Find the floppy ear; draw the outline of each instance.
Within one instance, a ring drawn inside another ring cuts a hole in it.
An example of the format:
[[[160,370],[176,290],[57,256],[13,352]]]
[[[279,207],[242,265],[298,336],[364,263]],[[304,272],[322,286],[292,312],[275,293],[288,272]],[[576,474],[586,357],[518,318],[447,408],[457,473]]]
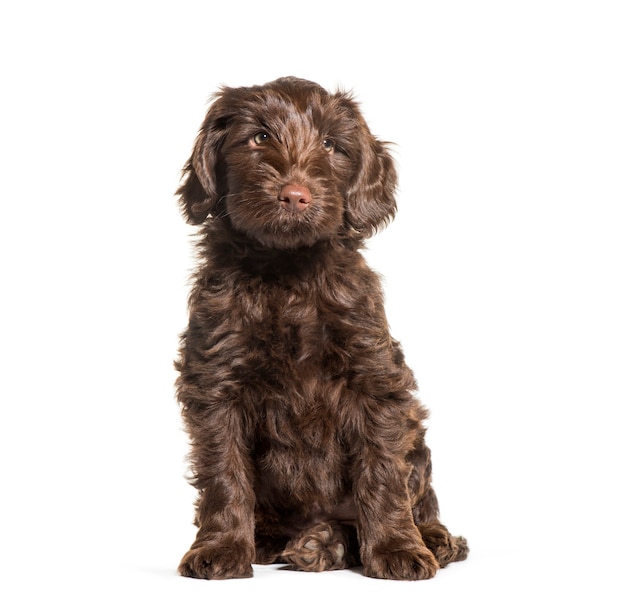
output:
[[[391,221],[395,215],[396,209],[395,192],[397,184],[397,175],[392,157],[387,148],[387,144],[376,139],[371,133],[355,102],[345,94],[341,94],[341,101],[351,112],[356,125],[353,151],[356,169],[347,192],[346,218],[350,226],[368,238],[379,228]]]
[[[228,130],[231,119],[232,108],[229,112],[224,101],[224,89],[216,97],[207,114],[195,142],[191,156],[183,169],[183,181],[177,191],[180,207],[188,222],[192,224],[202,224],[210,214],[215,214],[220,198],[223,194],[224,182],[221,175],[219,157],[220,149]]]

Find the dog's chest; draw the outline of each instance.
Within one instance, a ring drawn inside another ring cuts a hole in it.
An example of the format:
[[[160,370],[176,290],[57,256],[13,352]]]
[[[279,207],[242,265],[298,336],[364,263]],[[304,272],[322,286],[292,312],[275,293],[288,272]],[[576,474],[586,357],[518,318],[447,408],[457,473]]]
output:
[[[275,380],[278,374],[291,385],[296,381],[303,383],[322,377],[333,376],[340,371],[335,357],[346,341],[341,330],[347,325],[341,307],[329,298],[321,297],[313,287],[305,285],[296,286],[257,285],[248,288],[241,296],[239,322],[242,326],[243,335],[254,361]]]
[[[330,299],[322,297],[310,286],[291,286],[257,285],[242,296],[244,314],[240,317],[244,339],[248,349],[247,370],[242,370],[250,389],[261,398],[258,402],[264,418],[264,425],[268,434],[277,437],[297,437],[314,446],[332,443],[338,409],[337,384],[342,382],[348,366],[345,351],[347,339],[341,328],[346,322],[340,307]]]
[[[335,323],[340,313],[333,303],[320,297],[314,290],[280,286],[256,286],[255,290],[244,297],[247,314],[242,320],[247,338],[250,342],[250,370],[246,380],[247,390],[256,396],[254,416],[256,423],[254,462],[258,472],[259,495],[267,493],[266,502],[290,505],[293,500],[299,505],[319,503],[332,505],[344,491],[343,485],[346,456],[342,439],[344,435],[341,407],[342,366],[338,362]]]

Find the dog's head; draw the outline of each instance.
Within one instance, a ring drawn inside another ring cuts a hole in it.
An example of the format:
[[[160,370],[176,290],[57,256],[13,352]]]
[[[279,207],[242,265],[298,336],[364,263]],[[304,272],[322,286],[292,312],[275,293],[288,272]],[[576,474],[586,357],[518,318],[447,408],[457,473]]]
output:
[[[183,212],[191,224],[202,224],[212,217],[226,217],[236,230],[268,247],[286,249],[312,244],[342,233],[367,237],[394,217],[396,177],[393,161],[385,145],[373,136],[351,96],[342,92],[330,94],[314,82],[288,77],[261,86],[222,89],[215,97],[199,133],[190,159],[185,167],[183,182],[178,191]]]

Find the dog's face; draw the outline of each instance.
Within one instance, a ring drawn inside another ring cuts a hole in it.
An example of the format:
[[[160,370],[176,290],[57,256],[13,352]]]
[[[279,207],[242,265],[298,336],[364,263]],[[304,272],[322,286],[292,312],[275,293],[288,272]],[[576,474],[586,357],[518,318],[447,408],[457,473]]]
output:
[[[396,175],[392,160],[383,143],[372,136],[355,103],[344,93],[330,94],[313,82],[292,78],[283,78],[266,85],[247,88],[225,88],[215,97],[200,131],[191,157],[185,168],[186,177],[178,192],[183,210],[189,222],[199,225],[217,216],[227,218],[236,230],[268,248],[288,249],[310,245],[337,235],[356,231],[366,237],[394,216]]]

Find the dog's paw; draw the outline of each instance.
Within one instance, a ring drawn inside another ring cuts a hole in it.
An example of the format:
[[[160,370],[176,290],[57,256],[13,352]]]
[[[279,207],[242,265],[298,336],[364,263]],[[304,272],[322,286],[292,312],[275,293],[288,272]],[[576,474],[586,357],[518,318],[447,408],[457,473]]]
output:
[[[435,522],[418,526],[425,544],[433,553],[441,567],[444,567],[451,562],[464,560],[468,557],[469,549],[465,537],[453,536],[448,532],[447,528],[440,523]]]
[[[206,544],[192,547],[184,556],[177,571],[183,576],[204,579],[218,579],[247,578],[252,577],[253,572],[249,556],[251,552],[242,550],[242,546],[217,547]]]
[[[321,523],[306,531],[299,537],[289,542],[283,554],[283,558],[300,570],[319,572],[346,568],[348,557],[348,542],[341,527],[335,528],[329,523]]]
[[[417,547],[409,549],[392,549],[388,545],[385,549],[380,548],[364,553],[363,560],[364,574],[369,577],[398,580],[419,580],[433,578],[440,566],[431,551],[424,547]]]

